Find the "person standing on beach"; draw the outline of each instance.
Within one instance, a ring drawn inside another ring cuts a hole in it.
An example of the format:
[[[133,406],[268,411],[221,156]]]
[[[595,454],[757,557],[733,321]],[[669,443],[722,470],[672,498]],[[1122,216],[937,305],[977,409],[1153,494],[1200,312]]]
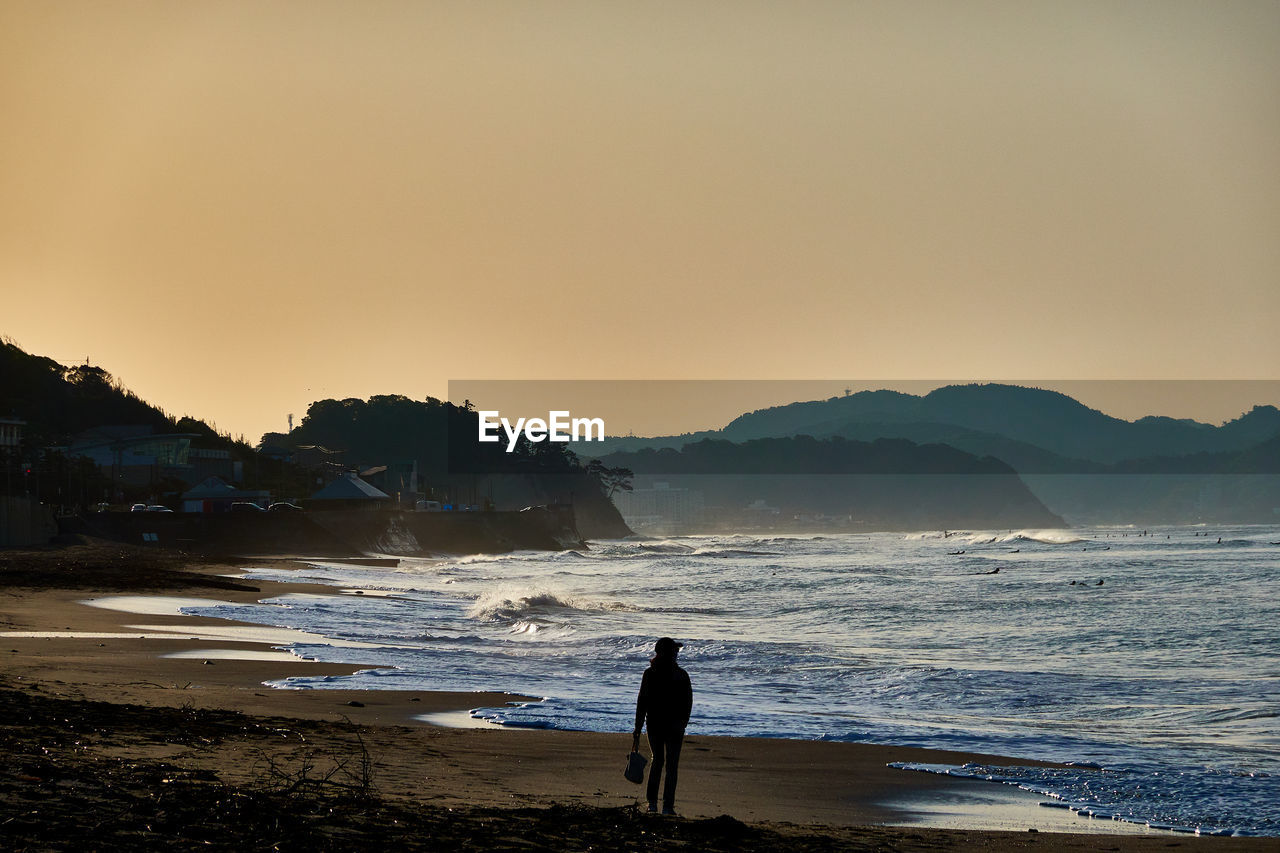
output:
[[[641,731],[646,724],[652,759],[647,788],[648,810],[656,813],[659,785],[665,767],[665,784],[663,788],[663,814],[673,814],[681,747],[692,708],[692,688],[688,673],[677,665],[677,656],[682,644],[664,636],[655,644],[655,654],[643,675],[637,701],[632,751],[638,750]]]

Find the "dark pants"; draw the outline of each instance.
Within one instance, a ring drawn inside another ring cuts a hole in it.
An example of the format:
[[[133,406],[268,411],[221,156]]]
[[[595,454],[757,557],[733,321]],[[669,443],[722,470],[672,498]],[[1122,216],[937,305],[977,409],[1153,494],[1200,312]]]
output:
[[[648,738],[652,753],[652,758],[647,787],[647,799],[651,802],[657,802],[659,784],[665,766],[665,785],[663,789],[663,807],[669,809],[673,808],[678,778],[678,768],[684,730],[656,730],[649,726]]]

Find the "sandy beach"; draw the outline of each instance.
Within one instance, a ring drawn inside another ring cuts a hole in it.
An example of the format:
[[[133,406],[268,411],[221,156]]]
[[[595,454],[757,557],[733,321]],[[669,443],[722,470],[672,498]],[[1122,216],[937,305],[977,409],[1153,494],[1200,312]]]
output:
[[[467,722],[467,709],[523,699],[505,694],[271,689],[261,682],[297,674],[344,674],[357,668],[305,661],[270,650],[282,641],[275,629],[176,614],[174,599],[256,601],[290,592],[334,594],[332,587],[237,581],[235,564],[190,565],[181,555],[97,543],[48,550],[0,552],[0,741],[15,758],[0,770],[0,835],[9,849],[66,849],[90,835],[102,849],[216,847],[352,849],[394,843],[414,849],[555,850],[618,849],[802,850],[925,849],[1164,850],[1169,848],[1275,850],[1276,839],[1201,838],[1082,819],[1003,786],[893,769],[888,762],[1029,763],[1021,760],[878,745],[701,736],[690,731],[682,763],[679,819],[651,817],[637,808],[641,790],[621,778],[629,734],[443,726]]]

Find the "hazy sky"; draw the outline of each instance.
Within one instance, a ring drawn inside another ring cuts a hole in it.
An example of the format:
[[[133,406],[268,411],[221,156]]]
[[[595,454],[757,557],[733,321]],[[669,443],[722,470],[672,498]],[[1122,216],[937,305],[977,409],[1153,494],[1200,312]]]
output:
[[[316,399],[389,393],[445,397],[450,378],[1280,379],[1280,2],[671,2],[50,2],[0,2],[0,332],[27,349],[71,364],[89,357],[151,402],[255,440]]]

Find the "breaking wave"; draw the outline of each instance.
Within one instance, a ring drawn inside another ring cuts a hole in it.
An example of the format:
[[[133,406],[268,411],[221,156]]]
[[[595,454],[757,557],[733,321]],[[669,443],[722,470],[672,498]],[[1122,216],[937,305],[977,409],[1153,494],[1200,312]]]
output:
[[[775,556],[774,552],[752,550],[733,548],[726,548],[707,547],[695,549],[692,556],[721,558],[767,556]]]
[[[1089,541],[1068,530],[1054,529],[1024,529],[1005,533],[996,533],[989,531],[928,531],[909,534],[903,537],[905,541],[944,540],[970,544],[992,544],[1018,542],[1034,542],[1050,545],[1068,544]]]
[[[620,602],[608,602],[573,596],[565,596],[549,591],[533,591],[524,595],[507,590],[496,590],[479,596],[467,610],[467,615],[474,620],[516,623],[551,617],[563,618],[576,613],[603,613],[634,609]]]
[[[1022,530],[1013,532],[1000,537],[996,541],[1003,542],[1018,542],[1029,541],[1052,545],[1069,544],[1089,541],[1067,530],[1044,529],[1042,530]]]

